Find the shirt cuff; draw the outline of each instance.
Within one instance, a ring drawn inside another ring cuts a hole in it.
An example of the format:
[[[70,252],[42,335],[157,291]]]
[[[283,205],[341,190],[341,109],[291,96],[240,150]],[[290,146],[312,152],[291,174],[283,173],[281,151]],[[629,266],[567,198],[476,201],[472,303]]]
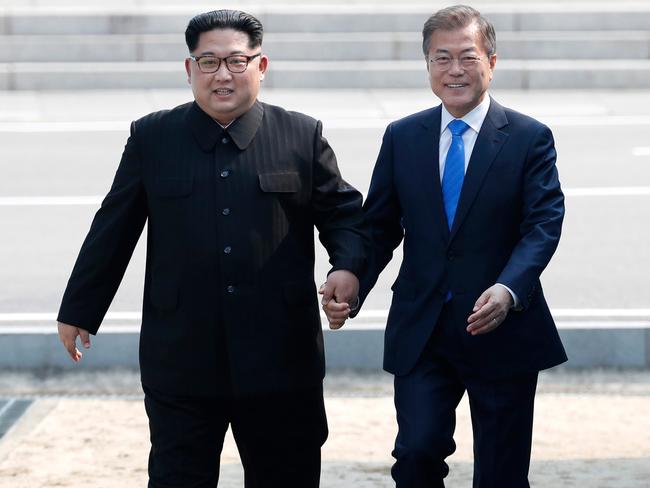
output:
[[[501,286],[507,290],[509,292],[513,299],[513,305],[510,307],[514,310],[517,311],[522,309],[520,301],[517,296],[516,293],[507,286],[501,283],[495,283],[500,286]]]

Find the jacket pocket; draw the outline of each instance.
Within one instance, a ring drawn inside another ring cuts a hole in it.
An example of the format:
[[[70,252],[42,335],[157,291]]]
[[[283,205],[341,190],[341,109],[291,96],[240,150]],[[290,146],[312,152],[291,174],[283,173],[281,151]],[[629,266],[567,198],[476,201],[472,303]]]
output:
[[[154,182],[153,190],[156,195],[163,198],[175,198],[187,196],[192,192],[193,184],[193,180],[189,178],[160,178]]]
[[[259,181],[261,190],[265,192],[284,193],[294,193],[300,190],[301,183],[299,174],[296,172],[280,172],[276,173],[265,173],[259,174]]]

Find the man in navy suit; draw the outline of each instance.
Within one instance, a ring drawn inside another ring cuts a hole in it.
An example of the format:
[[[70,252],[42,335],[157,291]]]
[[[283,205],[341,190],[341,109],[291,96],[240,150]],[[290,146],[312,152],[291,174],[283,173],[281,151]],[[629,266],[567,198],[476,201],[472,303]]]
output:
[[[395,401],[399,431],[393,453],[396,460],[391,472],[398,488],[443,487],[448,470],[445,458],[454,452],[455,410],[466,390],[469,398],[474,436],[474,488],[527,488],[532,434],[534,396],[539,371],[564,362],[567,358],[538,280],[558,245],[564,211],[552,134],[548,126],[500,105],[486,93],[496,65],[495,28],[472,7],[456,6],[441,10],[429,18],[423,28],[423,47],[431,88],[443,104],[389,124],[385,133],[364,210],[372,238],[371,261],[361,279],[360,305],[391,258],[393,250],[404,240],[403,259],[396,282],[385,334],[384,368],[395,375]],[[323,306],[333,327],[340,327],[347,317],[356,313],[347,303],[338,303],[324,291]]]

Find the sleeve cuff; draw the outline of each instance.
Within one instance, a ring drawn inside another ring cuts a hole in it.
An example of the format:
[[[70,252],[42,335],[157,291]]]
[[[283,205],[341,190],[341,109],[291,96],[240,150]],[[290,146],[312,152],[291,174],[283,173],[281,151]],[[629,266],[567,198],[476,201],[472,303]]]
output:
[[[507,286],[501,283],[495,283],[500,286],[501,286],[507,290],[509,292],[513,299],[513,304],[511,308],[512,309],[516,311],[519,311],[523,309],[523,308],[519,299],[515,292]]]

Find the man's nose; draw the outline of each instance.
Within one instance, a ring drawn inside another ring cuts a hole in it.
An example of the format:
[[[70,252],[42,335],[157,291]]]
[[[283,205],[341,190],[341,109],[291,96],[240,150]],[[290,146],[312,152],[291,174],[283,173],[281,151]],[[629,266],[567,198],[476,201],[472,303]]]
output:
[[[224,80],[228,80],[232,78],[232,73],[227,69],[227,65],[225,60],[222,60],[220,64],[218,70],[213,73],[213,77],[218,81]]]
[[[460,59],[452,58],[451,60],[451,64],[449,68],[448,72],[453,75],[460,75],[464,74],[465,70],[465,69],[461,64]]]

